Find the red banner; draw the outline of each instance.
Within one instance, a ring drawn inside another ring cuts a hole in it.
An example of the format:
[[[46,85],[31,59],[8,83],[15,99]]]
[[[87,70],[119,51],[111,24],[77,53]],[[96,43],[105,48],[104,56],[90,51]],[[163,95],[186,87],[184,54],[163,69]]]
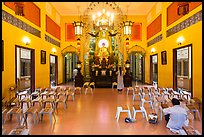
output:
[[[134,23],[132,27],[132,36],[131,34],[132,38],[132,41],[141,41],[142,39],[142,31],[141,33],[142,29],[141,31],[142,24],[140,23]]]
[[[65,24],[65,41],[76,41],[76,39],[74,27],[72,23],[68,23],[70,24]]]

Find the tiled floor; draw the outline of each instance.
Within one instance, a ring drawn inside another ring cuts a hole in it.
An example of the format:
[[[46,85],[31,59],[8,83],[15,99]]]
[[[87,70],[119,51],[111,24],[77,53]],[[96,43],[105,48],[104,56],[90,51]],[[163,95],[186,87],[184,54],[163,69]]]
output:
[[[126,104],[131,107],[134,104],[138,104],[140,101],[132,101],[132,94],[126,95],[126,91],[119,95],[116,89],[106,88],[96,88],[93,95],[89,92],[85,95],[83,89],[82,94],[78,93],[76,96],[74,102],[70,97],[67,103],[67,109],[64,111],[63,104],[59,104],[57,111],[55,111],[56,121],[53,120],[53,124],[50,124],[49,117],[44,115],[44,119],[38,123],[39,124],[34,125],[31,115],[28,116],[28,126],[31,135],[80,135],[78,134],[87,135],[139,135],[175,135],[165,127],[166,123],[164,119],[156,124],[150,124],[143,118],[141,113],[137,114],[135,123],[125,123],[124,119],[127,117],[127,113],[122,113],[118,122],[117,122],[115,118],[116,110],[117,105],[124,105]],[[4,127],[8,132],[13,128],[17,126],[17,120],[14,116],[12,121],[7,121]],[[189,124],[193,125],[201,134],[202,132],[202,121],[196,119]],[[144,106],[149,114],[152,111],[148,104]],[[73,84],[69,84],[73,88]]]

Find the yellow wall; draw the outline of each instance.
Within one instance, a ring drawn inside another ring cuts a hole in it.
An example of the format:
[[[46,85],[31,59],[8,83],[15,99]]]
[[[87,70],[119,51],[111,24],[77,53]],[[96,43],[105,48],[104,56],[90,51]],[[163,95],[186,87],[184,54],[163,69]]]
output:
[[[2,71],[2,96],[7,98],[9,94],[8,90],[10,86],[14,86],[15,84],[15,45],[17,45],[28,48],[35,49],[35,86],[38,87],[46,87],[50,86],[50,79],[49,75],[50,71],[49,67],[49,61],[50,61],[49,57],[50,53],[58,56],[58,83],[62,83],[62,57],[60,47],[59,47],[48,42],[44,40],[45,34],[46,34],[56,40],[58,40],[52,36],[45,31],[45,13],[46,15],[45,7],[45,3],[35,4],[41,8],[41,28],[40,28],[31,22],[24,18],[19,16],[16,16],[12,10],[7,7],[2,3],[2,9],[11,14],[30,25],[36,28],[41,31],[41,38],[35,36],[6,22],[2,20],[2,40],[4,40],[4,71]],[[46,53],[46,64],[41,64],[40,61],[40,51],[45,49]],[[30,40],[31,41],[30,45],[25,45],[22,41],[22,37],[27,36]],[[57,52],[56,53],[52,53],[52,48],[56,48]],[[53,9],[53,15],[55,15],[55,11]]]
[[[192,72],[193,79],[192,77],[193,83],[193,93],[194,97],[197,97],[202,100],[202,64],[201,66],[202,58],[202,21],[199,22],[193,25],[166,38],[166,30],[167,30],[178,24],[194,14],[201,10],[202,10],[202,5],[201,5],[183,17],[172,24],[170,26],[166,27],[166,11],[167,7],[172,3],[167,2],[169,3],[162,3],[162,31],[157,34],[148,40],[147,42],[153,39],[159,35],[162,34],[162,41],[156,43],[148,47],[147,48],[147,54],[145,58],[145,82],[150,83],[150,55],[154,54],[158,54],[158,86],[163,87],[173,87],[173,49],[184,46],[190,44],[192,44],[192,51],[193,56],[192,60],[193,64],[193,74]],[[161,65],[161,51],[163,51],[166,50],[167,52],[167,65]],[[179,37],[182,36],[186,39],[185,40],[182,45],[178,45],[176,41],[177,41],[178,36]],[[152,22],[159,14],[155,15],[155,7],[151,10],[153,17],[154,15]],[[150,53],[150,49],[154,47],[156,49],[156,53]]]
[[[145,63],[145,82],[150,84],[150,55],[154,54],[158,54],[158,86],[165,87],[173,87],[173,49],[179,47],[176,42],[177,38],[182,35],[185,39],[184,43],[181,46],[192,44],[193,58],[193,88],[194,96],[202,99],[202,64],[201,66],[202,58],[202,21],[199,22],[167,38],[166,37],[166,30],[167,30],[199,11],[202,10],[202,5],[198,7],[189,13],[172,24],[166,28],[166,11],[167,7],[172,3],[170,2],[162,2],[161,5],[162,6],[161,11],[157,12],[158,10],[158,3],[152,8],[149,14],[151,13],[151,20],[147,23],[147,16],[128,16],[128,19],[135,22],[142,22],[142,41],[130,41],[130,48],[135,45],[138,45],[142,47],[146,50]],[[55,54],[52,52],[52,48],[56,48],[57,52],[55,53],[58,57],[58,83],[63,83],[63,74],[64,70],[63,63],[63,57],[60,51],[70,45],[76,46],[76,42],[65,42],[65,23],[72,23],[80,18],[77,16],[66,16],[60,17],[60,23],[56,22],[56,15],[57,11],[52,7],[52,12],[47,15],[54,20],[61,28],[61,41],[60,41],[51,35],[46,32],[45,24],[46,6],[46,2],[36,2],[36,4],[41,10],[41,28],[40,28],[26,19],[22,17],[14,15],[14,11],[13,11],[7,7],[2,3],[2,9],[8,12],[16,17],[41,31],[41,39],[16,27],[2,20],[2,38],[5,42],[4,51],[4,71],[2,71],[2,95],[3,97],[8,95],[8,88],[15,84],[15,45],[17,45],[30,48],[35,49],[35,83],[36,87],[45,87],[49,86],[49,54]],[[146,38],[146,29],[149,24],[161,14],[162,14],[162,31],[152,37],[147,41]],[[58,41],[61,43],[61,47],[58,47],[44,40],[45,34]],[[156,43],[148,47],[147,46],[147,42],[151,40],[160,35],[161,33],[163,36],[162,41]],[[83,56],[86,52],[87,43],[84,43],[84,39],[82,37],[80,60],[83,61]],[[45,64],[40,64],[40,50],[45,50],[47,55],[46,57],[47,63]],[[161,51],[167,50],[167,65],[161,65]],[[22,42],[22,38],[25,36],[29,37],[31,41],[31,45],[26,45]],[[127,58],[125,43],[125,37],[122,42],[124,42],[122,50],[124,60],[124,62]],[[65,50],[72,52],[76,51],[75,48],[70,47]],[[150,53],[151,47],[156,49],[156,53]],[[129,52],[136,51],[136,48],[132,48]]]

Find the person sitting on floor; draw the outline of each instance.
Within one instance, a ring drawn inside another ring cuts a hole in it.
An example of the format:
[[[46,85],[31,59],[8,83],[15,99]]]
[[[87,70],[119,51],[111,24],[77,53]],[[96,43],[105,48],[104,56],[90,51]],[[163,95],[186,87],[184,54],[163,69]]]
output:
[[[171,101],[173,105],[172,107],[165,108],[164,107],[163,112],[165,116],[165,121],[166,119],[167,123],[166,127],[170,129],[171,131],[175,133],[179,133],[179,130],[181,130],[183,125],[187,126],[189,122],[187,116],[187,112],[184,108],[180,106],[180,101],[178,99],[174,98]]]

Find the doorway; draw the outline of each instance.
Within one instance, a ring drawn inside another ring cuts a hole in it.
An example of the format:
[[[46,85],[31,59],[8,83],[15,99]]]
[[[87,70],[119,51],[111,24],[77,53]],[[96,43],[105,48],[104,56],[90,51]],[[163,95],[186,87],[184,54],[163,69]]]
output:
[[[142,54],[139,52],[132,52],[130,58],[130,71],[134,81],[144,83],[144,68],[143,70],[144,66],[144,58],[143,54]]]
[[[158,84],[158,54],[153,54],[155,55],[150,55],[150,80],[151,84],[154,82]]]
[[[57,86],[58,82],[58,63],[57,56],[55,55],[50,54],[50,86]]]
[[[35,88],[35,64],[34,49],[25,48],[20,46],[17,46],[16,44],[15,49],[15,69],[16,79],[16,83],[18,90],[30,89],[30,92],[33,92]]]
[[[173,49],[173,86],[174,90],[177,90],[179,88],[183,89],[191,93],[191,96],[193,96],[192,93],[192,44],[185,46],[179,48]]]
[[[78,72],[73,71],[75,70],[78,58],[76,54],[77,53],[70,52],[66,54],[65,57],[65,83],[69,82],[73,82],[75,77],[77,73]]]

